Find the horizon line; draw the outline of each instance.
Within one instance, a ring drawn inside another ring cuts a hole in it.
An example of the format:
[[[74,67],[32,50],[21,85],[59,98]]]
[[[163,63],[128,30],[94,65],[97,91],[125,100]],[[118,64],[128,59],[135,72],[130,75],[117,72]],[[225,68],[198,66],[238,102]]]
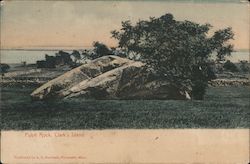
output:
[[[83,50],[89,48],[93,48],[93,46],[43,46],[39,47],[20,47],[4,48],[0,48],[0,50],[26,50],[28,51],[49,50],[47,51],[52,50],[50,51],[57,50]],[[238,48],[240,49],[235,49],[235,51],[246,51],[250,52],[250,49],[244,48]]]

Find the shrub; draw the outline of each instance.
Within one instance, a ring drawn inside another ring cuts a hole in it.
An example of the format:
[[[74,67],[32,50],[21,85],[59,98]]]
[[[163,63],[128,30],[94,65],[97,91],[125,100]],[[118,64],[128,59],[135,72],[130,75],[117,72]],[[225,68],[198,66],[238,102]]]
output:
[[[0,63],[0,73],[6,73],[10,68],[10,66],[8,64]]]
[[[232,72],[238,72],[239,71],[236,65],[229,60],[228,60],[224,63],[223,68],[226,70]]]
[[[249,71],[250,69],[248,65],[247,66],[248,62],[249,61],[243,60],[241,60],[240,63],[240,67],[241,71],[245,73]]]
[[[97,41],[98,42],[94,42],[93,45],[94,49],[94,53],[91,55],[91,59],[99,58],[100,57],[110,55],[112,54],[112,51],[104,44]]]

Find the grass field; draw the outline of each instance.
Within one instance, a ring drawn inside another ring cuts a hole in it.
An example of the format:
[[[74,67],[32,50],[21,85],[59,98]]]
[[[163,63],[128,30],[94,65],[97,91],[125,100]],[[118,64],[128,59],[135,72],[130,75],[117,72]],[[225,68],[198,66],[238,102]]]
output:
[[[89,100],[75,99],[50,102],[31,102],[29,95],[34,88],[15,88],[2,88],[1,103],[1,113],[2,129],[14,129],[18,130],[25,129],[39,130],[42,129],[46,130],[53,129],[86,129],[127,128],[134,128],[138,129],[145,128],[249,128],[249,120],[250,112],[249,108],[250,98],[250,87],[223,87],[209,88],[204,101],[188,101],[166,100],[97,100]]]

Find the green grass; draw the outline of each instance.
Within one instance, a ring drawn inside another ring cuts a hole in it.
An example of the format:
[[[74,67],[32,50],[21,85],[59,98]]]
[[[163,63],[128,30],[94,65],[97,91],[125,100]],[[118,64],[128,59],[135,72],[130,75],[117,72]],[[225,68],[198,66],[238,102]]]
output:
[[[138,129],[145,128],[249,128],[249,122],[248,122],[250,111],[249,112],[250,91],[250,87],[225,87],[209,88],[204,101],[189,101],[167,100],[92,100],[74,99],[49,102],[31,102],[29,95],[34,88],[15,88],[2,88],[1,109],[2,129],[10,130],[11,129],[19,130],[28,129],[37,130],[43,129],[47,130],[52,129],[86,129],[127,128],[134,128]]]

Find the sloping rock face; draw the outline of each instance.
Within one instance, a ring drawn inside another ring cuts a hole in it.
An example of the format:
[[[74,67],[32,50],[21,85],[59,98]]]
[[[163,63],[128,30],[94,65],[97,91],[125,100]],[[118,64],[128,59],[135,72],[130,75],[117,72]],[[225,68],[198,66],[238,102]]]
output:
[[[94,60],[89,63],[76,68],[54,79],[43,85],[34,91],[31,95],[34,100],[44,100],[54,98],[67,98],[78,97],[100,99],[190,99],[187,91],[183,91],[172,85],[166,81],[157,80],[148,72],[146,70],[143,63],[134,61],[116,56],[109,55],[111,56],[105,56]]]

